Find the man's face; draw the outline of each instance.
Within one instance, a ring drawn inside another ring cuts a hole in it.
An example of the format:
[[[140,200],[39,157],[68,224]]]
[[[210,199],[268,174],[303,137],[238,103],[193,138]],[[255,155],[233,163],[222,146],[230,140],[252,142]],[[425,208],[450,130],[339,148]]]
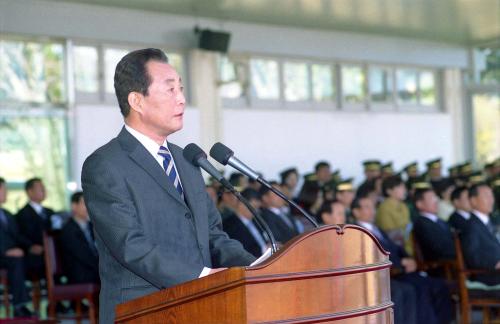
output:
[[[351,190],[346,190],[348,191],[343,191],[337,192],[337,198],[344,206],[345,207],[349,208],[351,204],[354,199],[355,195],[353,191]]]
[[[419,211],[433,214],[437,214],[438,206],[438,198],[434,191],[426,191],[423,196],[421,200],[418,201],[416,205],[419,210]]]
[[[286,203],[280,197],[273,192],[269,191],[262,197],[262,201],[266,207],[270,207],[279,208],[283,207]],[[279,190],[281,190],[280,186],[276,185],[273,185],[273,187]]]
[[[405,185],[403,184],[401,184],[391,189],[387,190],[390,196],[396,199],[401,201],[405,200],[407,191]]]
[[[83,198],[82,196],[78,202],[79,203],[72,203],[71,206],[73,215],[82,220],[88,220],[89,218],[87,209]]]
[[[494,202],[494,198],[493,193],[491,188],[485,185],[478,187],[478,196],[470,198],[470,203],[473,209],[485,214],[488,215],[493,211]]]
[[[331,177],[331,174],[330,167],[326,166],[322,166],[324,167],[320,167],[317,172],[317,180],[324,183],[330,181]]]
[[[172,66],[166,63],[155,61],[151,61],[146,64],[147,71],[151,80],[151,83],[148,89],[148,94],[144,96],[142,101],[141,118],[142,122],[156,134],[160,136],[165,137],[179,130],[183,127],[183,116],[185,105],[185,98],[183,92],[183,86],[179,76]]]
[[[41,203],[46,197],[46,191],[44,185],[41,181],[36,181],[32,187],[33,188],[28,189],[27,194],[30,200],[37,203]]]
[[[468,192],[467,190],[463,190],[460,195],[458,199],[453,200],[453,204],[455,208],[461,210],[466,211],[470,211],[471,209]]]
[[[6,184],[4,183],[0,183],[0,205],[5,203],[7,198],[7,191]]]
[[[372,200],[373,199],[368,198],[364,198],[359,201],[360,207],[353,210],[353,214],[359,222],[360,221],[366,222],[368,223],[372,223],[374,222],[375,212],[375,205]]]
[[[435,168],[430,168],[429,173],[429,174],[432,179],[436,179],[440,178],[442,173],[441,168],[442,167],[433,167]]]
[[[379,170],[365,170],[364,172],[367,180],[371,180],[376,178],[380,176],[381,175],[381,171]]]
[[[327,225],[344,224],[346,223],[345,210],[344,206],[340,203],[336,202],[331,204],[332,213],[326,213],[322,214],[322,218],[324,223]]]
[[[286,177],[285,184],[287,187],[292,189],[296,187],[298,182],[298,177],[296,173],[291,173]]]

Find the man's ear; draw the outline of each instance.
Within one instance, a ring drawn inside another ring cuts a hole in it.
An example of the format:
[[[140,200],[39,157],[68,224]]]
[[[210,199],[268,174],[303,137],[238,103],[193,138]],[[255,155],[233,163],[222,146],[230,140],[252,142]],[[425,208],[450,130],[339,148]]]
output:
[[[128,101],[130,108],[139,113],[140,114],[142,114],[143,110],[143,100],[144,98],[142,94],[138,92],[133,91],[128,94]]]

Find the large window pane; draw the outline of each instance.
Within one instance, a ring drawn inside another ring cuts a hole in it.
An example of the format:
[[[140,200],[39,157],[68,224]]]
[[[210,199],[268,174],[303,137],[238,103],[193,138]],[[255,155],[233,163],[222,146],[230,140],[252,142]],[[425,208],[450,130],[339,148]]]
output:
[[[435,79],[433,71],[422,71],[419,76],[420,98],[420,104],[424,105],[431,106],[436,104],[435,87]]]
[[[177,72],[181,78],[184,82],[184,86],[186,86],[185,74],[184,67],[184,59],[182,55],[177,53],[169,53],[168,55],[167,53],[169,63]]]
[[[240,80],[245,72],[243,71],[239,71],[242,73],[238,73],[237,69],[243,67],[239,67],[226,56],[222,56],[218,61],[219,76],[219,80],[221,83],[219,87],[219,95],[224,98],[240,98],[243,94],[243,84],[244,80]]]
[[[386,68],[375,67],[371,67],[370,70],[369,81],[370,95],[371,101],[375,103],[380,102],[389,102],[392,100],[392,96],[393,80],[391,70]]]
[[[64,48],[62,44],[58,43],[45,43],[26,41],[20,41],[0,40],[0,101],[26,102],[33,103],[45,103],[60,104],[66,102],[66,96],[64,82]]]
[[[398,100],[400,103],[413,104],[417,104],[417,71],[413,69],[397,69],[397,88]]]
[[[312,79],[313,99],[318,102],[327,101],[332,101],[334,98],[334,81],[332,68],[330,65],[312,64],[311,68],[312,74]]]
[[[347,103],[362,103],[365,98],[365,89],[364,85],[365,81],[365,77],[362,66],[348,65],[344,65],[341,67],[342,83],[342,91],[343,101]]]
[[[66,191],[68,160],[68,154],[66,142],[67,134],[65,117],[34,117],[30,116],[14,117],[0,117],[0,168],[2,175],[8,182],[23,183],[30,177],[42,177],[47,189],[47,199],[44,204],[54,209],[59,210],[67,206]],[[16,201],[9,200],[9,208],[14,211],[20,208],[25,202],[19,196],[13,195]]]
[[[114,75],[116,66],[123,56],[125,56],[129,51],[125,49],[106,48],[104,54],[105,76],[105,88],[107,93],[113,94],[115,93],[114,86]]]
[[[98,74],[98,51],[96,47],[88,46],[74,46],[74,60],[75,82],[76,91],[82,92],[93,93],[97,93],[99,85]]]
[[[285,62],[283,65],[284,73],[284,90],[285,100],[290,101],[304,101],[309,99],[309,83],[308,68],[306,63]]]
[[[277,61],[272,60],[256,59],[252,59],[250,63],[252,86],[256,96],[260,99],[279,99],[279,76],[278,65]]]

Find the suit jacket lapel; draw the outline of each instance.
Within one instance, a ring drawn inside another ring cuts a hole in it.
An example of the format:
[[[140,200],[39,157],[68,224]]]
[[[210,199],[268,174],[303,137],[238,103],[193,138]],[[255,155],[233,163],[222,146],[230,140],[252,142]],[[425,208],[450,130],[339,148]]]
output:
[[[151,176],[156,183],[181,204],[185,205],[183,200],[175,188],[169,181],[166,174],[163,169],[145,148],[124,128],[123,128],[118,137],[123,147],[130,152],[129,155],[134,162]]]

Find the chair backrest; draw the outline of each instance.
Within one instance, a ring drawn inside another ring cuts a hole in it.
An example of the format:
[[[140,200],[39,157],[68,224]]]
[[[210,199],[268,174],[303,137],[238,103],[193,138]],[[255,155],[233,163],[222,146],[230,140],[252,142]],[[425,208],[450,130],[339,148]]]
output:
[[[54,237],[51,235],[44,232],[43,236],[44,250],[44,257],[46,274],[47,286],[49,293],[54,286],[54,275],[62,274],[62,265]]]
[[[461,303],[463,307],[468,307],[469,300],[469,296],[468,289],[466,283],[468,277],[467,274],[467,269],[466,264],[464,260],[460,238],[460,233],[454,230],[453,234],[456,254],[456,260],[457,278],[458,284]]]

